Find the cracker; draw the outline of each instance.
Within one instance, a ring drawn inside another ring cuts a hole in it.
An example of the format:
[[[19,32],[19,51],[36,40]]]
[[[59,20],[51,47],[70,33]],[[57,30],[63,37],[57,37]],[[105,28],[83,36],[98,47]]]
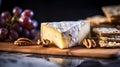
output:
[[[107,18],[108,18],[109,22],[120,22],[120,5],[113,5],[111,6],[106,6],[102,7],[102,9]]]
[[[93,28],[93,32],[94,32],[99,36],[107,37],[112,35],[112,36],[116,35],[120,35],[120,30],[118,30],[118,29],[114,27],[115,28],[111,27],[107,28],[108,27],[96,27],[98,28]]]
[[[87,20],[91,23],[92,27],[94,25],[97,25],[109,23],[108,19],[104,16],[100,15],[95,15],[97,16],[87,17],[86,20]]]
[[[100,47],[108,47],[112,48],[116,47],[120,47],[120,42],[110,41],[105,41],[107,40],[103,41],[105,40],[100,40],[99,43]]]
[[[115,42],[113,41],[117,42],[120,42],[120,36],[116,37],[118,36],[114,37],[99,37],[100,40],[109,41]]]

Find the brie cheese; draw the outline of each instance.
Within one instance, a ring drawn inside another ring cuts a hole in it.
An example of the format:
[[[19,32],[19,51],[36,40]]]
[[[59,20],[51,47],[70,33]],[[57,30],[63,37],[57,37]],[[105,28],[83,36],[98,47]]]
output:
[[[46,39],[50,40],[51,43],[54,44],[60,48],[68,48],[73,46],[80,45],[81,41],[89,34],[90,30],[90,23],[84,20],[79,20],[81,21],[67,21],[55,22],[51,22],[41,23],[41,40]]]

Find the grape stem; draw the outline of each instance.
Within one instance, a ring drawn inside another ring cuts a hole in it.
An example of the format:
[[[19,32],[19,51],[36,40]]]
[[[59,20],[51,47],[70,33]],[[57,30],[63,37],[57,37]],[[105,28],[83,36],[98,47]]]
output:
[[[6,19],[6,24],[7,26],[5,27],[10,28],[13,23],[17,23],[18,21],[18,17],[14,16],[12,18]]]
[[[10,19],[6,19],[6,28],[8,28],[11,26],[10,22],[11,24]]]

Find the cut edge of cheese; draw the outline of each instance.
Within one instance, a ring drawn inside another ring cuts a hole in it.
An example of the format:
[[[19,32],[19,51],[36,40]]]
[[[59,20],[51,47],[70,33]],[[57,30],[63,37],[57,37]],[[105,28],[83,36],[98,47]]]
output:
[[[51,44],[53,44],[60,48],[62,48],[67,47],[67,43],[66,45],[64,38],[61,36],[63,36],[62,33],[61,34],[58,30],[51,26],[47,25],[43,23],[42,25],[41,23],[41,40],[46,39],[50,40]],[[50,32],[53,31],[55,33]],[[52,34],[52,35],[51,36],[51,34]],[[54,39],[54,37],[55,37],[55,38]],[[60,40],[57,40],[58,39]],[[59,42],[58,43],[58,41],[59,41]]]

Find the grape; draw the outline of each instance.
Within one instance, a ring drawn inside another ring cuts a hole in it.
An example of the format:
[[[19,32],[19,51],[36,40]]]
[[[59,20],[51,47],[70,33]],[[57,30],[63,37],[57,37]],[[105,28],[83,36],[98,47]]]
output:
[[[35,29],[38,25],[38,22],[36,20],[32,20],[31,24],[32,22],[34,27]]]
[[[11,18],[11,14],[7,11],[1,13],[1,17],[5,19],[5,20]]]
[[[0,39],[5,39],[7,36],[8,32],[7,28],[0,28]]]
[[[23,37],[27,37],[27,39],[30,35],[30,33],[28,29],[24,28],[23,27],[22,35]]]
[[[25,26],[29,24],[30,22],[31,24],[31,19],[30,18],[26,16],[23,16],[19,18],[19,23],[23,26]]]
[[[22,9],[20,7],[17,7],[13,8],[13,14],[16,16],[20,15],[22,13]]]
[[[34,12],[32,10],[28,9],[26,9],[26,10],[22,12],[21,16],[27,16],[31,18],[34,14]]]
[[[18,23],[14,23],[11,27],[11,29],[12,29],[18,32],[18,33],[22,32],[23,27]]]
[[[30,30],[33,29],[34,29],[34,27],[33,23],[29,23],[29,24],[25,26],[26,28]]]
[[[10,30],[9,35],[9,40],[14,41],[19,37],[18,33],[14,30]]]
[[[34,39],[37,33],[36,29],[32,29],[31,31],[30,29],[30,34],[29,38],[32,39]]]
[[[4,19],[0,17],[0,28],[5,26],[6,24],[5,25],[5,20]]]
[[[37,21],[33,20],[32,19],[31,23],[30,23],[27,25],[25,27],[30,30],[33,29],[35,29],[36,28],[38,24]]]
[[[36,27],[38,26],[38,22],[35,20],[30,19],[33,17],[34,13],[32,10],[28,9],[27,9],[22,12],[22,9],[20,7],[16,6],[17,7],[14,7],[12,11],[13,15],[13,16],[9,13],[11,12],[6,11],[2,12],[0,18],[0,41],[12,41],[12,42],[16,40],[17,38],[22,37],[26,37],[32,39],[34,39],[36,35]]]

